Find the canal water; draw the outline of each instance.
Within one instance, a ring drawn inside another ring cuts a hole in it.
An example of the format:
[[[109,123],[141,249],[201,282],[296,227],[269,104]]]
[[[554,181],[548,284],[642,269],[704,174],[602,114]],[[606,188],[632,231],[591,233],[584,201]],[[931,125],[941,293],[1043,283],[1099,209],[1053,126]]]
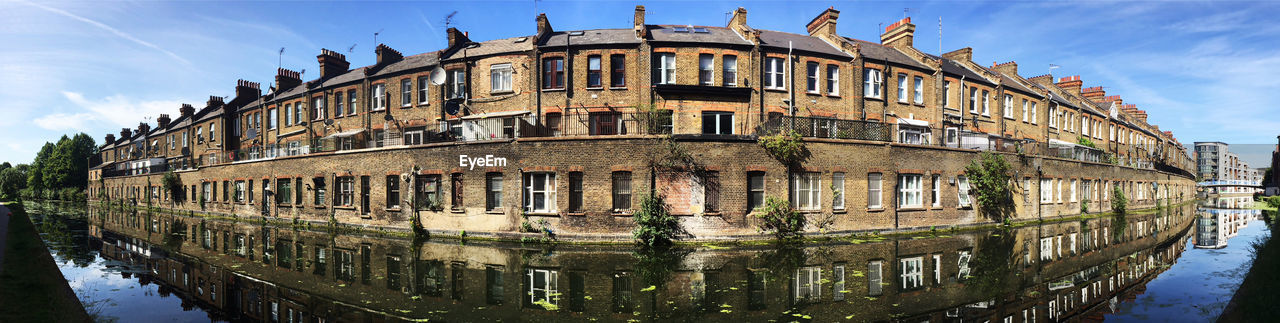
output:
[[[1259,211],[1214,209],[1188,205],[1137,214],[1028,225],[1006,230],[971,232],[938,231],[911,236],[857,236],[798,246],[759,244],[733,246],[697,245],[662,251],[638,250],[629,246],[596,246],[505,243],[434,238],[417,242],[397,238],[323,232],[251,222],[45,204],[27,207],[66,278],[90,311],[102,318],[130,322],[181,321],[256,321],[279,322],[519,321],[560,322],[595,321],[814,321],[972,321],[1009,322],[1094,321],[1213,321],[1249,270],[1251,242],[1269,234]]]

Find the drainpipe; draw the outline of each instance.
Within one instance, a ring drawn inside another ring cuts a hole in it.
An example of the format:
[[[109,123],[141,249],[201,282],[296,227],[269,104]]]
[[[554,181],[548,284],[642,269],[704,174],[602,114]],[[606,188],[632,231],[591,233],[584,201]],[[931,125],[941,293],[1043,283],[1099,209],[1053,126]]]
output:
[[[788,50],[787,57],[788,69],[787,73],[788,93],[789,100],[788,107],[790,116],[794,118],[795,117],[795,98],[794,89],[795,85],[794,80],[794,60],[792,42],[788,40]],[[794,126],[794,120],[793,118],[792,123]]]

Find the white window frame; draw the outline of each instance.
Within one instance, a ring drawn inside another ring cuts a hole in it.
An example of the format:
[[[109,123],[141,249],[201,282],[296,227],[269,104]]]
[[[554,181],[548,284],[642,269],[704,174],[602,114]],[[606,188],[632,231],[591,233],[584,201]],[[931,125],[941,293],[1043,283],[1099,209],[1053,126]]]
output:
[[[792,207],[797,210],[812,211],[821,209],[821,172],[803,172],[801,173],[796,173],[792,175]],[[803,197],[804,201],[800,201]]]
[[[883,288],[882,284],[883,276],[883,262],[880,260],[873,260],[868,263],[868,296],[879,296],[883,294]]]
[[[417,79],[418,105],[425,105],[429,103],[429,89],[427,76],[419,76]],[[338,94],[341,95],[340,91]]]
[[[876,69],[868,68],[864,70],[864,95],[869,98],[874,98],[881,99],[883,86],[882,71]]]
[[[401,99],[402,107],[408,107],[412,106],[412,97],[413,93],[412,80],[411,78],[403,78],[400,83],[401,89]]]
[[[557,212],[556,173],[550,172],[530,172],[524,174],[523,193],[523,206],[525,211],[529,213],[553,213]],[[536,194],[541,194],[545,206],[541,209],[534,209],[534,200]],[[535,177],[542,177],[545,186],[540,190],[535,190],[533,185],[535,181]]]
[[[514,70],[511,63],[499,63],[490,66],[490,78],[491,84],[490,93],[510,92],[513,91],[512,76]],[[595,57],[594,58],[599,59],[599,57]]]
[[[897,81],[897,101],[901,103],[908,103],[909,95],[907,89],[908,86],[907,81],[907,75],[904,73],[899,73],[897,76],[898,83]]]
[[[974,87],[970,87],[969,106],[969,112],[974,114],[978,113],[977,101],[978,97],[978,88]]]
[[[941,207],[941,198],[940,194],[941,186],[941,175],[933,174],[931,177],[931,205],[934,207]]]
[[[1032,101],[1031,104],[1031,118],[1030,120],[1031,124],[1038,124],[1038,109],[1037,102]]]
[[[528,294],[530,298],[530,303],[535,303],[542,301],[554,305],[558,305],[560,297],[554,295],[558,295],[558,271],[547,269],[535,269],[531,268],[526,270],[526,275],[529,280],[529,289]],[[540,287],[535,283],[539,274],[543,279],[543,283]]]
[[[765,76],[764,85],[765,89],[783,90],[787,88],[786,79],[787,72],[785,66],[785,61],[783,58],[775,57],[765,57]]]
[[[372,111],[380,111],[385,110],[386,106],[385,87],[385,83],[373,84],[373,102]]]
[[[924,104],[923,84],[924,82],[923,78],[919,76],[914,76],[913,79],[914,84],[913,85],[913,102],[916,104]]]
[[[922,174],[900,174],[898,177],[898,207],[903,208],[914,208],[923,207],[922,192]]]
[[[951,90],[951,81],[944,81],[944,85],[942,98],[943,102],[943,107],[947,108],[951,108],[950,92]]]
[[[899,259],[900,285],[904,290],[908,290],[923,287],[924,283],[923,278],[923,257],[919,256],[913,257]]]
[[[990,92],[987,90],[982,90],[982,110],[981,114],[984,116],[990,116],[989,102],[990,100]]]
[[[845,199],[846,201],[845,172],[833,172],[832,177],[832,187],[834,190],[832,193],[832,209],[841,211],[845,210],[846,206]]]
[[[654,81],[655,84],[676,84],[676,74],[675,53],[656,53],[655,56],[656,66],[658,72]]]
[[[1022,121],[1024,122],[1028,122],[1029,105],[1029,101],[1027,99],[1023,99],[1022,102]]]
[[[1013,101],[1013,96],[1009,94],[1005,94],[1004,107],[1004,118],[1012,120],[1016,120],[1016,118],[1013,114],[1013,107],[1012,109]]]
[[[1070,202],[1077,202],[1077,180],[1073,178],[1070,182]]]
[[[883,173],[870,173],[867,175],[868,199],[867,209],[882,209],[883,207],[882,199],[883,195]]]
[[[957,279],[962,280],[969,276],[970,270],[969,264],[971,260],[972,255],[971,251],[967,250],[958,250],[957,265]]]
[[[820,93],[819,83],[821,63],[815,62],[806,62],[806,81],[807,93],[814,94]]]
[[[737,85],[736,79],[738,74],[737,57],[736,55],[724,55],[722,58],[722,81],[724,86],[732,87]]]
[[[972,205],[971,197],[969,193],[970,188],[970,184],[966,176],[960,175],[957,178],[957,194],[960,207],[968,207]]]
[[[840,88],[839,83],[839,78],[840,70],[838,65],[834,64],[826,64],[827,78],[827,89],[828,95],[834,96],[838,96]]]

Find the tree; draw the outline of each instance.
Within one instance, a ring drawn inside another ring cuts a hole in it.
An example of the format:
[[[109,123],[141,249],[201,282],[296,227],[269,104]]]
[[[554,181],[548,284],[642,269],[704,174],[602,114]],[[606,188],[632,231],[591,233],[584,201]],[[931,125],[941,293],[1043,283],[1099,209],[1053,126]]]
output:
[[[13,200],[18,198],[20,191],[26,187],[27,181],[27,177],[24,171],[17,168],[10,167],[0,170],[0,200]]]
[[[971,162],[965,169],[965,174],[969,177],[972,189],[978,202],[978,206],[983,215],[998,221],[1004,220],[1006,216],[1013,213],[1015,207],[1011,186],[1012,180],[1010,164],[1000,155],[989,152],[982,152],[979,159]]]
[[[55,149],[54,144],[46,142],[39,151],[28,172],[28,180],[27,187],[38,193],[43,191],[45,188],[44,176],[43,176],[45,165],[52,155]]]

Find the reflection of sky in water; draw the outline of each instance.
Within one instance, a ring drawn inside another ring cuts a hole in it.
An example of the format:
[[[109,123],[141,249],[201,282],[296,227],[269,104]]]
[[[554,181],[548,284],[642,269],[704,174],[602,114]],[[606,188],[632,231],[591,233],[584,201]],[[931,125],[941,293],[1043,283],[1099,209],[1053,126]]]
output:
[[[1116,314],[1106,314],[1106,321],[1213,322],[1229,301],[1248,271],[1252,259],[1251,242],[1260,237],[1265,237],[1267,233],[1266,226],[1258,222],[1240,229],[1238,236],[1232,238],[1224,249],[1197,249],[1193,247],[1194,240],[1188,239],[1186,250],[1170,269],[1160,274],[1146,286],[1146,290],[1132,302],[1121,302]]]
[[[94,260],[86,267],[78,267],[70,261],[55,256],[62,273],[79,298],[88,306],[96,303],[95,308],[100,309],[101,317],[128,317],[129,321],[140,322],[208,322],[209,318],[204,312],[195,307],[190,310],[183,310],[181,299],[175,296],[161,297],[156,284],[152,283],[141,287],[136,273],[129,278],[123,278],[121,272],[137,272],[143,268],[126,268],[117,266],[119,262],[103,260],[94,250]]]

